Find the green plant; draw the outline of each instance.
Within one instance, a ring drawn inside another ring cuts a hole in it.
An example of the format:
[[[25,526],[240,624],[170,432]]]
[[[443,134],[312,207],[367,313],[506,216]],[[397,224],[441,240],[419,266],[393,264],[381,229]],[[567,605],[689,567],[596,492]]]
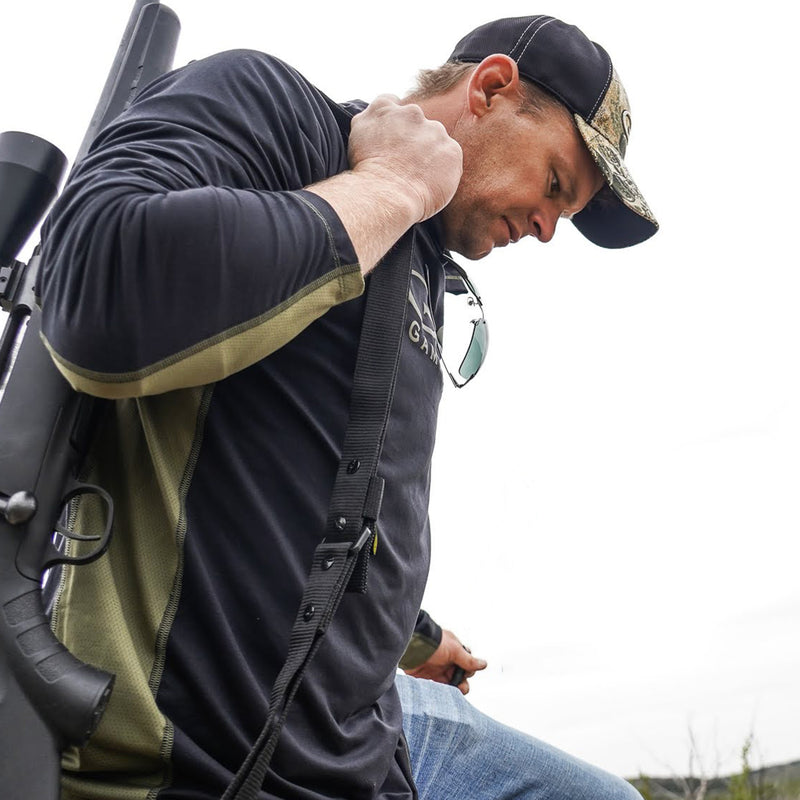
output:
[[[724,800],[778,800],[778,790],[775,784],[765,778],[763,771],[753,772],[750,762],[750,755],[753,744],[753,734],[747,737],[741,751],[741,772],[731,776],[728,781],[728,788]]]

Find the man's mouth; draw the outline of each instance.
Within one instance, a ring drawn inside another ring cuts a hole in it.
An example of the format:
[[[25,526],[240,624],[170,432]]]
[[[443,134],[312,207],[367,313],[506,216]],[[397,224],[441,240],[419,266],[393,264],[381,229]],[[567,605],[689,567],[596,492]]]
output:
[[[508,229],[509,238],[507,243],[514,243],[518,242],[521,237],[519,233],[507,217],[503,217],[504,222],[505,222]]]

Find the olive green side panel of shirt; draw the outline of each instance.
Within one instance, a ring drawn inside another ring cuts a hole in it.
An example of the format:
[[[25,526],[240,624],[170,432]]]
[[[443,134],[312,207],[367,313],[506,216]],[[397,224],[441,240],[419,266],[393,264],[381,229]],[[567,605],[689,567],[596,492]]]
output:
[[[110,702],[93,737],[84,749],[69,748],[62,761],[64,798],[108,800],[146,800],[150,792],[168,782],[172,739],[171,723],[158,711],[155,699],[163,671],[168,635],[176,614],[183,572],[183,547],[186,531],[185,500],[195,467],[213,387],[206,387],[114,403],[92,453],[88,481],[95,473],[103,475],[103,487],[110,492],[115,504],[114,532],[108,552],[92,564],[65,568],[53,616],[54,631],[77,657],[117,675]],[[96,504],[82,500],[74,526],[81,534],[97,530],[103,523]],[[97,616],[105,621],[101,629],[91,623]]]
[[[359,296],[364,290],[364,279],[357,263],[333,270],[276,307],[257,318],[223,332],[184,351],[138,371],[125,373],[100,373],[82,368],[63,359],[44,336],[44,342],[57,367],[76,390],[97,396],[112,399],[152,395],[184,387],[205,385],[216,382],[255,363],[284,345],[333,306]]]
[[[399,665],[403,670],[412,669],[421,665],[431,657],[438,647],[439,643],[420,633],[414,632],[400,661]]]

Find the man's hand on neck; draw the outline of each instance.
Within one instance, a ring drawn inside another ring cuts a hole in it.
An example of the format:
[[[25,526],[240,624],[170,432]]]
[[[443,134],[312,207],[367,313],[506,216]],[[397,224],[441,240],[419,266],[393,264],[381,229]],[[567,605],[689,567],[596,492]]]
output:
[[[363,274],[367,274],[412,225],[432,217],[450,202],[458,186],[462,170],[462,154],[460,146],[449,136],[441,123],[427,119],[418,105],[401,103],[397,98],[382,95],[352,120],[349,144],[350,170],[306,188],[326,200],[338,214],[353,243]]]

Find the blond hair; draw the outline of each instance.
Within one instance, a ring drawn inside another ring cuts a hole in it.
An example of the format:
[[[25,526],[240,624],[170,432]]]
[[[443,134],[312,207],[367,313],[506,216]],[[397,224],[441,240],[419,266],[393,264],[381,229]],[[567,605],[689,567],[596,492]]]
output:
[[[432,69],[423,69],[418,73],[417,82],[408,99],[414,101],[425,100],[444,93],[451,89],[476,68],[477,64],[457,61],[452,61]],[[572,117],[567,108],[551,93],[531,81],[524,78],[520,81],[520,95],[521,101],[519,112],[537,116],[541,116],[547,112],[565,113]]]

